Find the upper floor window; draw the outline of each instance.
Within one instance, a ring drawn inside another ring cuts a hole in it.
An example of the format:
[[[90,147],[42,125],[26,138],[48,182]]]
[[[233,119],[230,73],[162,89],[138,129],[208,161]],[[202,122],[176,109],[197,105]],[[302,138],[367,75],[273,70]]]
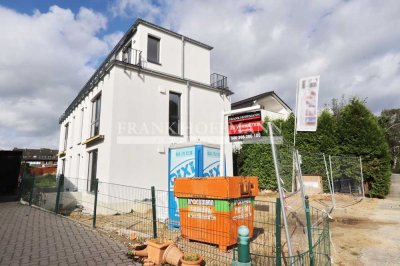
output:
[[[96,97],[93,101],[92,106],[92,111],[91,130],[91,137],[98,135],[99,135],[100,121],[101,100],[101,93],[100,95]]]
[[[65,124],[64,135],[64,150],[63,148],[64,152],[67,148],[68,136],[69,127],[69,123],[67,123]]]
[[[169,134],[172,135],[180,135],[180,116],[181,102],[181,98],[180,100],[181,95],[177,93],[170,92],[169,97]]]
[[[160,43],[160,39],[156,37],[150,35],[148,36],[147,55],[147,60],[150,62],[159,64],[160,63],[159,61]]]

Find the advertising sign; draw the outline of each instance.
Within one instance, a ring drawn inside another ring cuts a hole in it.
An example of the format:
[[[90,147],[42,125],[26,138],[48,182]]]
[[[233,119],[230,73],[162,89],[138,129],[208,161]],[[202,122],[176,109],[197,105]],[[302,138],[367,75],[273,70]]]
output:
[[[251,112],[244,113],[228,116],[229,130],[229,136],[231,142],[240,141],[257,138],[261,138],[261,133],[263,129],[262,124],[261,111],[255,111]]]
[[[298,86],[297,106],[296,115],[297,120],[296,127],[296,131],[316,131],[317,127],[318,103],[318,94],[319,90],[320,76],[314,76],[300,79]]]

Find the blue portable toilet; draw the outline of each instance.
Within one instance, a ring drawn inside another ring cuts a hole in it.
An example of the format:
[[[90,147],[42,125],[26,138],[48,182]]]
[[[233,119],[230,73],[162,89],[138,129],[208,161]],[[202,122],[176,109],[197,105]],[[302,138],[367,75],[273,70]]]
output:
[[[168,184],[169,226],[171,228],[179,228],[180,224],[178,201],[176,197],[174,197],[174,182],[175,178],[190,177],[205,177],[220,176],[220,151],[219,146],[210,144],[195,143],[197,144],[183,144],[170,147],[168,155],[169,157],[168,164],[169,164]]]

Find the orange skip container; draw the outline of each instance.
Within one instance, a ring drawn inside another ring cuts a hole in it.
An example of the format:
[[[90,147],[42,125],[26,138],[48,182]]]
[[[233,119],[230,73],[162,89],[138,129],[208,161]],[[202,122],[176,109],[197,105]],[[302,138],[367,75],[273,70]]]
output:
[[[189,239],[218,245],[221,250],[226,251],[228,247],[236,244],[238,235],[238,227],[245,224],[249,229],[251,238],[253,236],[254,218],[254,197],[258,195],[258,177],[209,177],[207,178],[179,178],[175,179],[174,190],[175,197],[178,198],[181,232],[183,237]]]

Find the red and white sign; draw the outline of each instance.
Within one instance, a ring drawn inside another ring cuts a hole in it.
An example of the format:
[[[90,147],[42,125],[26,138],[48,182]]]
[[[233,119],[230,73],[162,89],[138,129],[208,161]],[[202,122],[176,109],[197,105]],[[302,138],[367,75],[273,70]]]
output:
[[[261,137],[261,133],[263,129],[263,125],[261,115],[261,111],[255,111],[239,114],[228,116],[230,142],[238,141],[242,141],[247,139],[251,139]]]

